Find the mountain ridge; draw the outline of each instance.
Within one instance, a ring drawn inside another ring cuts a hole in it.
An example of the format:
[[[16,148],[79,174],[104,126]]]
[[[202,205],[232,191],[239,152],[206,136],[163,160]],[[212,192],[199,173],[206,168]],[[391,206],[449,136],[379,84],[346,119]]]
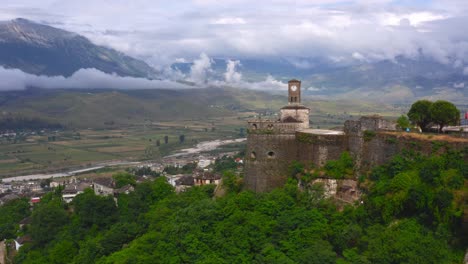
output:
[[[152,79],[157,78],[158,74],[155,70],[145,62],[126,55],[113,49],[93,44],[89,39],[76,33],[37,23],[31,21],[23,18],[19,18],[9,21],[4,21],[0,22],[0,65],[6,68],[13,68],[22,70],[24,72],[37,75],[55,76],[60,75],[68,77],[80,69],[93,68],[106,73],[110,74],[114,73],[120,76],[126,76],[147,78]]]

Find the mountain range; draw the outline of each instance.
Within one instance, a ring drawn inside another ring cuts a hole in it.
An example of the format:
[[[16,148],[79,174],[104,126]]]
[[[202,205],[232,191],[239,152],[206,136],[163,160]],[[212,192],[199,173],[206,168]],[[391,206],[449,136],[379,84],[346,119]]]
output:
[[[292,78],[302,79],[305,95],[343,99],[354,98],[385,102],[410,103],[420,98],[452,100],[457,103],[464,103],[468,97],[468,76],[461,67],[455,67],[456,62],[442,63],[421,54],[415,58],[397,57],[392,60],[339,62],[324,58],[222,58],[218,57],[212,58],[211,70],[208,77],[214,80],[224,80],[228,59],[240,60],[240,66],[236,70],[241,73],[244,83],[262,81],[269,75],[276,79],[284,82]],[[94,44],[86,38],[75,33],[19,18],[15,20],[0,22],[0,65],[6,68],[13,68],[37,75],[61,75],[67,77],[82,68],[93,68],[106,73],[114,73],[118,75],[154,79],[162,78],[160,73],[143,61],[136,59],[110,48]],[[174,63],[171,67],[190,77],[192,62]],[[183,79],[174,81],[186,81]]]
[[[14,20],[0,22],[0,65],[6,68],[15,68],[31,74],[52,76],[61,75],[66,77],[70,76],[79,69],[86,68],[94,68],[106,73],[115,73],[122,76],[153,78],[157,75],[155,70],[142,60],[135,59],[115,50],[105,47],[96,45],[86,38],[80,35],[60,29],[26,20],[26,19],[19,18]]]

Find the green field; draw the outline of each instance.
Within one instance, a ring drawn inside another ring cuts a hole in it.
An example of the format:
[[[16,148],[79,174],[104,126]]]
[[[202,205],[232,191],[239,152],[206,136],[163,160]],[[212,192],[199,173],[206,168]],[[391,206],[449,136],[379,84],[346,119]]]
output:
[[[245,123],[248,114],[238,117],[214,118],[203,121],[164,122],[151,125],[129,127],[124,129],[104,130],[91,130],[93,129],[60,132],[54,133],[55,141],[49,141],[50,135],[36,136],[28,138],[28,142],[23,142],[14,144],[3,142],[0,146],[0,176],[4,177],[29,173],[57,171],[61,169],[90,165],[109,160],[152,160],[156,161],[176,150],[193,146],[199,142],[208,140],[239,137],[239,130]],[[180,142],[180,135],[186,136],[184,142]],[[168,136],[168,144],[164,142],[164,136]],[[156,146],[159,139],[161,146]]]

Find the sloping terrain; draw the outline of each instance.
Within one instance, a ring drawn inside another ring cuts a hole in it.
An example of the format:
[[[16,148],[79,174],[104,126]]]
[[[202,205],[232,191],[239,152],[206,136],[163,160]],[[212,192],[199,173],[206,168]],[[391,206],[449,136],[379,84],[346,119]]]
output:
[[[121,76],[127,76],[151,78],[157,77],[154,69],[144,62],[133,58],[112,49],[100,46],[94,44],[86,38],[77,34],[45,25],[40,24],[24,19],[14,19],[16,20],[0,22],[0,65],[6,68],[16,68],[31,74],[53,76],[58,75],[69,76],[78,70],[84,68],[94,68],[106,73],[115,73]]]

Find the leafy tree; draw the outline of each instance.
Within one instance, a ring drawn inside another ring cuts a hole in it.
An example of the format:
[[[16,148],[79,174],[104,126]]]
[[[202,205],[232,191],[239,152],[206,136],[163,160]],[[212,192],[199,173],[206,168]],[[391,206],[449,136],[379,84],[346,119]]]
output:
[[[76,244],[73,241],[69,240],[62,240],[59,242],[54,244],[53,247],[49,250],[50,254],[49,255],[50,263],[60,264],[65,263],[70,263],[73,259],[74,256],[78,253],[78,249]]]
[[[85,228],[89,228],[95,225],[101,228],[105,227],[111,224],[117,220],[117,209],[114,201],[112,197],[108,196],[104,197],[95,195],[93,190],[89,189],[85,189],[84,193],[78,195],[74,198],[73,203],[75,210],[75,215],[77,219],[81,226]]]
[[[115,186],[116,188],[120,188],[124,186],[129,184],[133,186],[137,185],[136,184],[136,181],[135,176],[129,173],[124,172],[120,172],[120,173],[115,174],[112,176],[115,182]]]
[[[291,165],[289,166],[290,176],[294,178],[298,176],[298,174],[300,174],[304,172],[304,164],[301,163],[296,161],[293,161]]]
[[[405,115],[401,115],[397,120],[397,125],[400,129],[405,130],[405,129],[410,127],[410,122],[407,116]]]
[[[53,200],[49,202],[44,202],[44,201],[35,208],[32,214],[32,220],[30,228],[30,233],[32,238],[37,245],[43,244],[53,240],[55,236],[60,230],[68,221],[68,218],[66,213],[59,201]]]
[[[230,171],[226,171],[223,175],[222,179],[222,183],[224,187],[226,187],[229,192],[232,192],[237,193],[241,190],[242,186],[242,182],[241,181],[234,173]]]
[[[343,152],[338,160],[332,160],[328,161],[325,165],[326,174],[336,179],[340,179],[348,177],[353,176],[354,163],[353,160],[351,156],[348,152]]]
[[[29,204],[27,199],[17,199],[0,206],[0,240],[11,238],[15,238],[18,227],[18,222],[29,215],[30,215]]]
[[[368,247],[366,254],[372,263],[380,263],[384,264],[389,263],[452,263],[450,252],[446,243],[436,237],[432,232],[428,231],[414,220],[403,220],[386,228],[381,226],[374,226],[368,229]]]
[[[432,121],[440,127],[438,129],[441,133],[444,126],[451,125],[457,125],[460,120],[460,112],[455,105],[447,101],[442,100],[438,100],[431,105],[429,109],[430,115]]]
[[[427,100],[419,100],[412,104],[412,105],[407,115],[409,118],[409,120],[421,128],[422,131],[427,131],[431,122],[431,115],[430,108],[432,104],[432,102]]]
[[[237,168],[237,163],[236,163],[234,158],[226,156],[221,157],[223,158],[219,158],[215,160],[214,169],[215,172],[223,172],[229,170],[233,170]]]
[[[135,238],[140,232],[140,228],[137,223],[118,223],[112,227],[109,231],[106,232],[100,241],[101,246],[103,250],[102,251],[102,255],[107,255],[113,252],[120,250],[124,244],[129,242]]]

